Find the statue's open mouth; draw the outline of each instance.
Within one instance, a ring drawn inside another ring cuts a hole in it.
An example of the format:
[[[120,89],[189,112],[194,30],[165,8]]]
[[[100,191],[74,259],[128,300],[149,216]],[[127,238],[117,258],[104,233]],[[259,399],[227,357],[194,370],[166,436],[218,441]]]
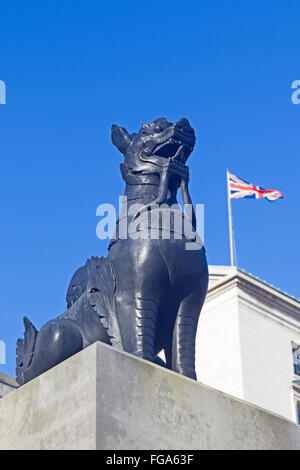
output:
[[[155,131],[153,133],[151,125],[145,125],[146,128],[141,138],[143,143],[143,149],[141,157],[142,160],[151,161],[151,156],[166,159],[172,160],[173,162],[184,166],[195,145],[195,134],[186,118],[182,118],[177,122],[169,125],[159,132]]]
[[[179,149],[183,147],[183,146],[180,141],[175,140],[174,138],[170,138],[165,142],[161,144],[160,144],[154,149],[153,154],[158,156],[167,158],[171,156],[175,156]]]
[[[179,140],[175,134],[173,136],[168,138],[164,142],[160,143],[153,149],[152,154],[160,157],[169,158],[179,161],[184,163],[192,151],[194,146],[195,140],[193,136],[187,134],[184,139],[182,135]]]

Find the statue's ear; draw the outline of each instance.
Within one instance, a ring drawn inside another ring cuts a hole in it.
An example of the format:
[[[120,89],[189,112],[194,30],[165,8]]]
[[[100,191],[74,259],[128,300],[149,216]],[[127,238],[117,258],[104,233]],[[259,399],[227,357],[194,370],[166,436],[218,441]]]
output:
[[[124,154],[131,141],[132,138],[128,133],[126,129],[113,124],[111,130],[111,135],[112,143],[117,147],[120,152]]]

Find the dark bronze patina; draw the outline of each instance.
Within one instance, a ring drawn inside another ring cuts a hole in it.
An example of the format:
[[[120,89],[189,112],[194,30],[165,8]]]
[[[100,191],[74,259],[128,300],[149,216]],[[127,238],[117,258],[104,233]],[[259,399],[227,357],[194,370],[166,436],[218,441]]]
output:
[[[158,355],[161,351],[165,352],[166,362],[165,366],[184,375],[195,379],[195,339],[198,320],[207,290],[208,274],[205,250],[196,233],[196,219],[193,209],[189,215],[182,212],[177,202],[177,192],[180,187],[183,204],[192,204],[188,188],[189,174],[186,162],[195,145],[195,134],[187,119],[183,118],[175,123],[170,123],[164,117],[144,125],[137,134],[130,134],[123,128],[112,125],[112,142],[125,157],[120,167],[125,184],[126,210],[122,210],[115,234],[111,241],[107,258],[92,258],[74,274],[67,292],[67,312],[50,321],[38,332],[28,319],[24,317],[25,331],[24,338],[17,341],[17,379],[20,384],[25,383],[98,340],[147,360],[163,364]],[[164,228],[160,216],[154,220],[147,216],[154,207],[170,219],[170,237],[164,238]],[[189,223],[193,230],[179,238],[174,220],[179,215],[182,224]],[[186,242],[195,243],[194,249],[186,249]],[[148,235],[151,228],[157,232],[154,238]],[[126,237],[120,227],[126,227]]]

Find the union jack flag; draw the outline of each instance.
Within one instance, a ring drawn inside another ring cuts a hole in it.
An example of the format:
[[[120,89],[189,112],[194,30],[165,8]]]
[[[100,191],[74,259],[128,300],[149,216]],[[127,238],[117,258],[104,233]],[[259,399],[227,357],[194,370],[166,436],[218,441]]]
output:
[[[277,190],[267,190],[258,186],[251,184],[246,181],[239,178],[228,171],[228,182],[230,198],[232,199],[245,198],[243,197],[250,198],[257,198],[255,199],[265,198],[270,201],[275,201],[276,199],[283,198],[283,194]]]

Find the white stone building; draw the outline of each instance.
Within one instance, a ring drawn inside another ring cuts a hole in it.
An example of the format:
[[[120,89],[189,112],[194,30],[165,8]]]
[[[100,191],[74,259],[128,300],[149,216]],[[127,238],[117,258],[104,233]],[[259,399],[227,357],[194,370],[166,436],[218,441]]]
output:
[[[300,301],[276,288],[236,267],[218,266],[209,266],[210,281],[206,300],[200,317],[196,345],[196,365],[198,380],[210,386],[292,420],[300,424]]]
[[[15,379],[1,372],[0,373],[0,398],[12,391],[18,387],[18,385]]]

